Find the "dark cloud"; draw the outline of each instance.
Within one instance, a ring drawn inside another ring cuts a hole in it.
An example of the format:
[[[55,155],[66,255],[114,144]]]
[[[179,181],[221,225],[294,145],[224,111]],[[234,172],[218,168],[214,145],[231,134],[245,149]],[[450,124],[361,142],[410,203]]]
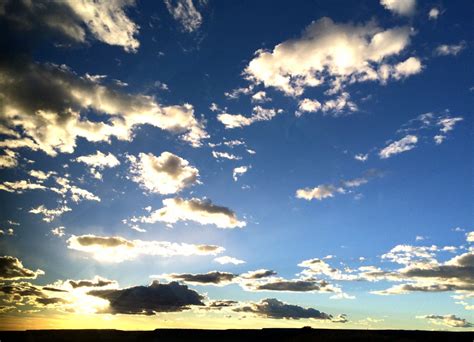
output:
[[[0,294],[2,294],[2,298],[5,302],[13,304],[17,306],[27,304],[33,306],[45,306],[57,304],[65,302],[65,300],[60,298],[50,297],[46,293],[43,288],[37,286],[27,282],[20,282],[14,283],[4,284],[0,285]]]
[[[277,273],[275,271],[271,270],[262,269],[260,270],[252,271],[241,275],[242,278],[249,279],[260,279],[272,276],[275,276]]]
[[[207,273],[201,274],[170,274],[165,276],[171,279],[178,280],[190,283],[209,284],[215,284],[228,283],[238,277],[238,275],[226,272],[211,271]]]
[[[75,288],[86,287],[103,287],[109,285],[116,284],[116,282],[115,281],[102,278],[97,278],[93,280],[81,280],[77,281],[73,280],[69,280],[69,284],[75,289]]]
[[[322,290],[332,292],[332,288],[325,288],[330,284],[324,281],[302,280],[277,280],[266,283],[257,285],[254,290],[284,291],[303,292],[318,291]]]
[[[84,235],[75,237],[75,241],[79,244],[83,246],[90,246],[94,245],[106,247],[117,247],[119,246],[134,247],[134,244],[132,242],[120,237],[103,237],[91,235]]]
[[[23,279],[28,278],[35,279],[39,275],[45,274],[42,270],[38,270],[34,271],[24,267],[21,261],[15,257],[9,256],[0,257],[0,279],[5,280]]]
[[[269,299],[264,299],[258,303],[253,303],[250,305],[234,309],[234,311],[252,313],[269,318],[280,319],[312,319],[331,320],[332,316],[330,315],[312,308],[305,308],[295,305],[287,304],[274,298],[267,298]]]
[[[211,301],[207,306],[208,309],[214,309],[219,310],[226,307],[231,307],[236,305],[240,302],[232,300],[231,300],[214,300],[216,301]]]
[[[435,324],[458,328],[469,328],[474,327],[474,324],[470,323],[466,319],[458,317],[455,315],[427,315],[423,316],[419,316],[416,318],[421,318],[429,320]]]
[[[107,300],[110,302],[109,312],[116,314],[135,314],[152,315],[158,312],[171,312],[182,311],[188,309],[190,305],[204,306],[203,300],[203,296],[197,292],[188,288],[186,285],[182,285],[177,282],[171,282],[167,284],[161,284],[156,280],[150,286],[137,286],[123,289],[107,290],[94,290],[87,293]]]

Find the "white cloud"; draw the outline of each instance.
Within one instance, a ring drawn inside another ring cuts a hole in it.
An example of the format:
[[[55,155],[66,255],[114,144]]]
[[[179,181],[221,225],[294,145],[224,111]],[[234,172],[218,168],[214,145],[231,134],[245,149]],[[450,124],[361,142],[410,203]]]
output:
[[[36,183],[32,183],[28,181],[24,180],[18,180],[20,181],[16,181],[12,182],[6,181],[1,184],[0,185],[0,192],[1,190],[5,191],[10,192],[22,193],[27,190],[45,190],[47,189],[44,185]]]
[[[422,319],[426,319],[430,321],[431,323],[444,326],[458,328],[469,328],[474,327],[474,325],[466,320],[466,319],[461,318],[454,315],[426,315],[422,316],[418,316],[415,318]]]
[[[193,221],[202,225],[213,224],[220,228],[241,228],[246,225],[246,221],[239,221],[235,213],[230,209],[226,207],[214,205],[210,200],[193,198],[187,200],[180,198],[169,198],[163,200],[163,207],[155,211],[151,212],[149,216],[145,216],[137,219],[141,222],[146,223],[164,222],[169,224],[173,224],[179,221]]]
[[[243,158],[227,152],[212,151],[212,156],[217,159],[223,159],[236,160],[240,160]]]
[[[61,226],[51,229],[51,233],[56,236],[61,237],[65,235],[65,228],[64,226]]]
[[[214,259],[214,261],[218,263],[223,265],[226,264],[232,264],[237,265],[245,263],[245,261],[233,257],[227,256],[222,256]]]
[[[11,61],[0,61],[0,95],[4,100],[0,106],[7,128],[22,132],[22,137],[7,139],[0,143],[0,147],[13,149],[25,147],[35,150],[42,150],[53,157],[58,153],[72,153],[76,146],[76,140],[81,137],[91,142],[110,142],[111,137],[129,141],[133,139],[133,131],[137,126],[147,124],[180,135],[181,139],[195,147],[202,146],[202,139],[209,138],[202,123],[195,118],[193,106],[189,104],[161,107],[153,97],[141,94],[135,95],[127,94],[78,76],[65,66],[21,62],[13,66]],[[101,114],[99,118],[106,121],[89,120],[83,113],[91,109]],[[56,94],[46,98],[40,94]]]
[[[331,94],[341,90],[346,83],[361,82],[371,80],[381,80],[378,70],[382,65],[387,65],[387,59],[399,55],[409,44],[412,31],[409,27],[397,27],[385,30],[379,27],[372,22],[360,25],[334,23],[330,18],[323,18],[314,22],[307,27],[300,38],[286,41],[275,46],[273,51],[259,50],[244,71],[246,78],[256,84],[262,83],[267,87],[273,87],[288,95],[297,96],[302,94],[306,87],[313,87],[328,83],[332,88]]]
[[[354,156],[354,160],[355,159],[359,161],[364,162],[368,160],[369,155],[367,154],[357,154]]]
[[[302,199],[308,200],[309,201],[313,199],[323,200],[324,199],[329,197],[333,197],[337,190],[338,189],[331,185],[320,185],[314,188],[310,188],[298,189],[296,192],[296,197]]]
[[[470,242],[474,242],[474,231],[472,231],[467,233],[466,234],[466,241],[472,243]]]
[[[407,135],[401,139],[392,143],[381,150],[380,150],[379,154],[380,158],[385,159],[390,157],[393,155],[401,153],[413,149],[418,141],[418,140],[417,136],[411,135]]]
[[[271,109],[266,109],[259,106],[255,106],[252,111],[252,115],[249,117],[239,114],[232,114],[224,113],[218,114],[217,119],[224,125],[226,129],[240,128],[241,127],[248,126],[256,122],[261,121],[269,121],[278,114],[283,112],[280,108],[279,110]]]
[[[188,187],[192,186],[199,183],[199,170],[190,165],[188,161],[180,157],[169,152],[163,152],[160,156],[156,156],[150,153],[140,153],[138,157],[132,156],[128,156],[131,163],[130,170],[133,176],[132,180],[138,183],[149,192],[163,194],[172,194],[177,193]]]
[[[262,103],[263,102],[267,102],[271,100],[267,95],[265,91],[259,91],[253,95],[252,96],[252,101],[254,102],[258,102]]]
[[[416,0],[380,0],[380,4],[388,10],[391,11],[396,14],[403,16],[409,16],[413,14],[415,10],[416,6]]]
[[[27,173],[31,176],[38,179],[39,181],[43,181],[46,180],[53,175],[54,175],[57,173],[53,171],[46,172],[39,170],[31,170]]]
[[[138,26],[125,14],[124,8],[134,5],[135,1],[131,0],[100,1],[74,0],[66,0],[63,3],[71,8],[76,16],[85,24],[98,41],[99,40],[110,45],[115,45],[122,46],[127,51],[136,51],[139,46],[139,42],[134,36],[138,31]],[[69,32],[66,28],[65,32]],[[76,36],[74,38],[81,38]]]
[[[299,101],[298,106],[298,110],[295,114],[298,116],[305,112],[309,112],[312,113],[316,112],[320,110],[322,106],[320,102],[316,100],[306,98],[304,99]]]
[[[435,50],[435,54],[439,56],[443,56],[454,55],[454,56],[458,55],[461,51],[465,49],[466,45],[467,44],[463,41],[459,42],[461,43],[455,44],[450,44],[452,45],[445,44],[439,45]]]
[[[350,100],[350,95],[346,92],[342,92],[339,96],[334,99],[328,100],[323,103],[322,107],[322,111],[326,113],[331,112],[336,116],[344,111],[353,112],[359,110],[356,104]]]
[[[440,10],[438,8],[434,7],[433,8],[432,7],[428,13],[428,17],[430,20],[434,20],[438,19],[438,18],[440,14]]]
[[[90,172],[94,177],[98,179],[102,179],[102,174],[97,170],[102,170],[105,168],[112,168],[120,165],[120,161],[111,153],[105,154],[98,150],[95,154],[85,155],[86,156],[81,156],[75,159],[75,161],[86,164],[86,165],[90,166]]]
[[[60,216],[64,213],[73,210],[65,205],[59,207],[55,209],[47,209],[44,205],[40,205],[40,206],[31,209],[29,212],[34,214],[38,214],[43,216],[43,221],[48,222],[52,222],[56,217]]]
[[[246,173],[247,172],[249,167],[247,166],[241,166],[233,169],[233,177],[234,181],[237,181],[239,177]]]
[[[184,30],[188,32],[192,32],[198,29],[202,23],[202,17],[195,7],[192,0],[165,0],[166,7],[175,20],[177,20],[182,26]]]
[[[156,241],[128,240],[119,236],[99,236],[89,235],[73,236],[67,240],[68,248],[89,254],[98,261],[103,262],[121,262],[134,259],[142,255],[169,257],[176,256],[209,255],[216,255],[224,251],[224,248],[213,245],[201,245],[182,243],[175,243],[164,241]]]

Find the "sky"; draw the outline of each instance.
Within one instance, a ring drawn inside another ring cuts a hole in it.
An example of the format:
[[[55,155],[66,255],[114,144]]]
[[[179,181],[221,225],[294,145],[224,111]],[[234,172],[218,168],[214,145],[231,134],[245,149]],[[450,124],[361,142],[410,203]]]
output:
[[[0,0],[0,272],[0,329],[113,328],[117,329],[310,327],[319,328],[472,330],[474,326],[474,271],[472,115],[473,5],[468,1],[373,0],[369,1],[302,1],[128,0],[98,1],[78,0],[50,1]]]

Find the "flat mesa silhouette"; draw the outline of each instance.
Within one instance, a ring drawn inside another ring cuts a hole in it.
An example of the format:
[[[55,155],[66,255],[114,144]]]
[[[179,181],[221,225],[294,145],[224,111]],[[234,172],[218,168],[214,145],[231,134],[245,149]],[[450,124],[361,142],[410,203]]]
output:
[[[8,331],[0,332],[0,341],[122,341],[205,341],[209,342],[216,341],[272,341],[353,341],[402,341],[406,342],[415,341],[441,341],[472,342],[474,338],[474,331],[465,332],[403,330],[346,330],[324,329],[313,329],[309,327],[304,327],[300,329],[282,329],[278,328],[250,329],[209,330],[199,329],[157,329],[153,331],[92,330],[42,330]]]

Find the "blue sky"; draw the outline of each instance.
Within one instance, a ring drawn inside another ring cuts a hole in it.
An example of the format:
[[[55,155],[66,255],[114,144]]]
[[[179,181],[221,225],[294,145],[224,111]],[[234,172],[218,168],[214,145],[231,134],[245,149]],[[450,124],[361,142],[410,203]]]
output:
[[[465,1],[443,2],[389,0],[356,2],[338,1],[172,1],[154,2],[119,0],[112,2],[75,1],[35,3],[7,1],[0,5],[0,25],[5,37],[0,44],[0,192],[2,207],[0,214],[0,309],[3,318],[0,328],[91,327],[154,328],[158,326],[215,328],[307,325],[334,328],[472,329],[473,292],[472,173],[472,5]],[[112,298],[145,295],[147,305],[137,300],[117,304]],[[168,298],[169,288],[189,296]]]

